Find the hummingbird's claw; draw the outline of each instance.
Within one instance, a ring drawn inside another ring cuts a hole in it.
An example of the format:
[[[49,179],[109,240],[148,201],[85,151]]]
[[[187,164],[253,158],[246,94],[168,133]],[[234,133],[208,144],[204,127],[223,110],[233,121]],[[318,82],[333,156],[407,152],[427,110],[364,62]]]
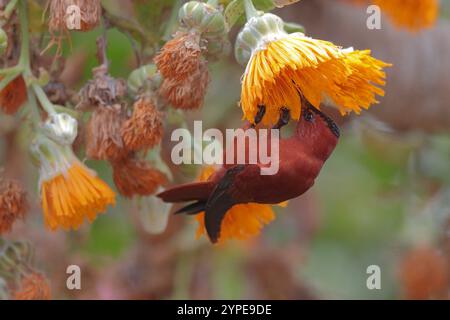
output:
[[[252,126],[253,128],[259,124],[262,120],[266,112],[266,106],[264,105],[258,105],[258,111],[254,119],[254,124]]]

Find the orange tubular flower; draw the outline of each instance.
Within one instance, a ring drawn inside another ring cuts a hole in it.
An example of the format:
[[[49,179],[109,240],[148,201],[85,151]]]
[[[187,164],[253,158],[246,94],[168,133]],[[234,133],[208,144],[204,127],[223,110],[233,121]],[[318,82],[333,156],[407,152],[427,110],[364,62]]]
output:
[[[407,28],[412,31],[418,31],[422,29],[432,27],[437,21],[439,13],[439,0],[373,0],[374,3],[379,6],[386,15],[390,18],[394,25],[401,28]]]
[[[72,151],[71,144],[76,136],[76,121],[66,114],[61,125],[61,115],[51,115],[53,123],[48,123],[44,129],[52,139],[43,135],[37,136],[31,150],[40,166],[40,192],[46,225],[53,230],[61,227],[65,229],[78,229],[86,218],[91,222],[96,218],[97,214],[106,211],[107,205],[115,205],[115,194],[106,183],[96,176],[96,174],[79,161]]]
[[[310,38],[301,33],[287,34],[284,30],[284,22],[278,17],[272,14],[265,14],[261,16],[255,16],[249,20],[237,38],[235,55],[238,61],[243,64],[247,64],[242,83],[241,106],[243,110],[245,119],[253,122],[260,106],[265,105],[266,113],[262,120],[265,125],[273,124],[278,121],[281,108],[288,108],[293,119],[298,120],[301,112],[300,95],[305,98],[318,109],[321,103],[326,102],[339,109],[343,114],[352,111],[358,112],[363,108],[367,108],[372,104],[377,102],[375,96],[384,94],[383,90],[377,86],[384,85],[385,74],[382,69],[389,65],[370,56],[370,51],[363,51],[343,50],[339,47],[329,42]]]
[[[218,243],[222,243],[228,240],[234,239],[241,240],[247,240],[260,234],[261,230],[275,219],[275,214],[271,205],[258,204],[254,203],[250,203],[248,204],[242,204],[232,207],[226,214],[221,227],[221,234]],[[207,234],[204,223],[204,211],[196,216],[196,219],[199,224],[197,231],[197,237]],[[213,167],[206,167],[201,173],[199,179],[201,181],[206,181],[215,171]],[[285,207],[287,205],[284,203],[279,205]]]

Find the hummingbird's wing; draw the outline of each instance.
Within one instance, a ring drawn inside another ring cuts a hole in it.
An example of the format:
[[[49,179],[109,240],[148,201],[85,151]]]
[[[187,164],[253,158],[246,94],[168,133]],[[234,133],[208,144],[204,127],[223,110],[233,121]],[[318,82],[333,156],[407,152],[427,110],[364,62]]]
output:
[[[223,177],[216,186],[209,198],[206,204],[205,211],[205,227],[211,242],[216,243],[220,236],[221,224],[225,215],[228,210],[238,203],[231,195],[230,190],[237,174],[241,172],[245,169],[245,165],[238,165],[227,170],[227,171]]]
[[[197,200],[201,200],[206,201],[214,187],[214,183],[210,181],[204,182],[198,182],[192,183],[176,186],[172,188],[158,194],[157,196],[164,201],[173,203],[178,202],[183,202]]]

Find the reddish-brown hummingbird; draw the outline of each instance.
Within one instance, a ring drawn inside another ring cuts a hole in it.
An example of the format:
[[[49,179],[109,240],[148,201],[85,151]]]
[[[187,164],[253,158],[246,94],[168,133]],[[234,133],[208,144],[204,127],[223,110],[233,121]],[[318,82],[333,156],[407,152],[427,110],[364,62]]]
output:
[[[261,163],[253,164],[225,164],[206,181],[181,185],[165,191],[157,196],[170,203],[196,201],[176,212],[192,215],[205,211],[205,227],[211,242],[216,243],[220,237],[221,223],[227,211],[235,205],[248,203],[271,204],[278,204],[297,197],[301,195],[311,188],[323,165],[336,147],[340,135],[339,129],[332,119],[314,107],[308,101],[303,101],[302,116],[299,121],[293,136],[279,141],[279,171],[273,175],[261,175]],[[279,128],[289,122],[289,112],[286,108],[281,111],[280,121],[274,128]],[[262,105],[257,120],[261,120],[264,115],[264,108]],[[250,153],[255,150],[245,150]]]

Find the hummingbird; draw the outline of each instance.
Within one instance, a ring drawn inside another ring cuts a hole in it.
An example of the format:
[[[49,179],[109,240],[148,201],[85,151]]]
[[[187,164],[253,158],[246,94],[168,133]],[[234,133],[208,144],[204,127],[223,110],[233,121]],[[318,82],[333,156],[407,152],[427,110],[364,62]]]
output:
[[[306,100],[302,98],[302,115],[297,124],[294,134],[288,138],[279,138],[279,171],[273,175],[261,175],[262,164],[225,164],[221,167],[205,182],[197,182],[177,186],[156,195],[166,202],[174,203],[195,201],[174,213],[176,214],[194,215],[205,211],[204,221],[207,233],[211,242],[216,243],[220,237],[221,224],[228,210],[236,205],[249,203],[268,204],[278,204],[299,197],[312,187],[324,164],[337,145],[340,135],[339,128],[331,118],[316,108]],[[280,120],[272,129],[278,130],[290,121],[290,114],[288,108],[282,108],[280,112]],[[255,121],[255,125],[263,118],[265,111],[265,106],[259,106],[259,111]],[[256,150],[245,150],[251,152]],[[245,148],[249,148],[248,143]]]

